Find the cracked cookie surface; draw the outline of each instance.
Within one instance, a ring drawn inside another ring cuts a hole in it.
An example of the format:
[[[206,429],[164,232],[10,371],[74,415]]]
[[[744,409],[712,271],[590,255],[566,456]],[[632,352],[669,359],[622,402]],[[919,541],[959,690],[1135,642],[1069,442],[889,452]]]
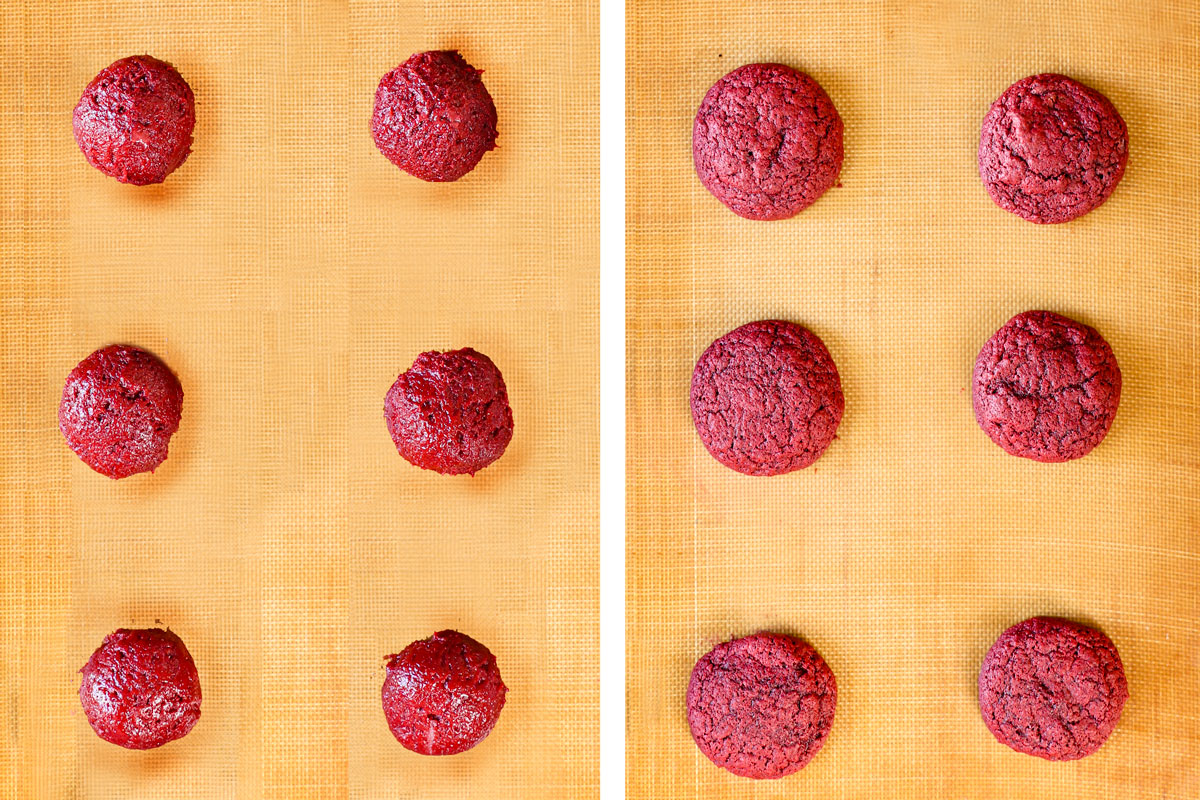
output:
[[[991,647],[983,662],[978,681],[979,703],[986,726],[1000,742],[1020,752],[1055,761],[1079,759],[1097,751],[1115,729],[1128,695],[1127,682],[1116,646],[1104,633],[1063,619],[1039,617],[1026,620],[1006,630]]]
[[[195,104],[192,89],[171,64],[143,55],[120,59],[104,69],[88,84],[73,112],[73,130],[76,143],[90,164],[105,174],[123,183],[142,185],[159,183],[185,162],[190,153],[195,122]]]
[[[493,362],[486,356],[470,348],[445,352],[432,351],[420,354],[409,369],[398,377],[386,396],[384,411],[388,428],[399,454],[415,466],[445,474],[473,474],[496,461],[504,452],[513,435],[513,418],[503,377]]]
[[[376,146],[385,157],[410,175],[431,182],[454,182],[474,169],[485,153],[495,148],[497,133],[497,112],[491,96],[481,80],[482,71],[473,67],[456,51],[430,51],[416,54],[381,78],[376,91],[371,128]]]
[[[698,661],[692,671],[686,697],[688,723],[696,745],[713,763],[739,776],[760,779],[782,778],[801,769],[818,753],[828,737],[836,710],[837,693],[835,676],[816,650],[805,642],[786,635],[764,632],[717,645]]]
[[[1117,412],[1122,386],[1121,372],[1110,346],[1095,329],[1049,311],[1029,311],[1014,316],[985,343],[976,360],[973,375],[973,404],[978,425],[1007,453],[1041,462],[1061,462],[1085,456],[1106,437]]]
[[[978,156],[980,176],[991,198],[1000,207],[1034,223],[1062,223],[1092,211],[1107,200],[1124,174],[1128,155],[1128,136],[1125,122],[1110,101],[1101,94],[1065,76],[1053,74],[1032,75],[1013,84],[993,103],[982,123]]]
[[[80,672],[83,676],[79,692],[81,703],[90,725],[100,738],[126,748],[142,750],[155,748],[185,736],[199,719],[202,697],[197,669],[189,652],[180,638],[169,630],[155,629],[128,630],[120,629],[107,636]]]
[[[761,476],[778,475],[807,467],[817,460],[833,440],[845,408],[838,370],[823,342],[812,332],[787,321],[767,320],[746,324],[720,337],[707,348],[695,365],[689,399],[696,432],[709,452],[720,463],[743,474]]]
[[[398,654],[390,656],[381,693],[382,706],[390,729],[398,741],[410,751],[426,755],[451,755],[469,750],[481,742],[492,730],[504,705],[507,689],[500,676],[495,657],[484,645],[457,631],[447,630],[411,644]]]
[[[836,182],[843,160],[843,122],[829,97],[814,79],[783,64],[748,64],[725,75],[708,90],[696,114],[693,131],[693,155],[696,174],[709,192],[741,217],[758,220],[775,220],[791,217],[813,203]]]
[[[179,381],[166,365],[150,353],[135,347],[113,345],[94,352],[72,369],[65,383],[58,412],[59,427],[70,448],[92,469],[117,480],[141,472],[152,472],[167,458],[169,441],[180,425],[183,392]]]

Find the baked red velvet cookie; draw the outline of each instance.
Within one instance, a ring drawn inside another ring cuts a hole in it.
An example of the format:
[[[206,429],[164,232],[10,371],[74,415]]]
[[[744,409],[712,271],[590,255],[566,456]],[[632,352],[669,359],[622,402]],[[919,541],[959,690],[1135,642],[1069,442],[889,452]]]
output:
[[[725,466],[748,475],[777,475],[808,467],[822,455],[833,439],[843,414],[844,402],[838,371],[827,349],[815,334],[790,322],[771,320],[745,324],[714,341],[701,356],[692,375],[690,398],[693,421],[698,434],[710,454]]]
[[[835,676],[816,650],[803,641],[782,634],[762,632],[718,645],[698,661],[692,671],[686,697],[687,715],[692,737],[702,753],[714,763],[739,776],[760,779],[782,778],[801,769],[818,753],[829,735],[836,707],[837,695]]]
[[[85,715],[96,734],[106,741],[131,749],[146,750],[186,736],[200,717],[201,691],[197,669],[184,643],[172,631],[157,629],[130,630],[120,629],[107,636],[80,671],[83,676],[79,694]]]
[[[843,158],[843,122],[829,97],[814,79],[782,64],[758,63],[737,68],[717,81],[707,92],[696,114],[693,131],[694,168],[702,184],[718,199],[741,217],[757,220],[788,219],[813,203],[837,181]]]
[[[399,376],[387,394],[384,409],[388,429],[400,455],[416,466],[445,474],[472,474],[496,461],[504,452],[513,435],[513,418],[502,374],[488,357],[469,348],[445,352],[428,351],[419,355],[411,367]]]
[[[68,376],[63,390],[58,414],[59,426],[70,448],[92,469],[117,480],[141,472],[153,472],[167,457],[169,440],[179,427],[183,395],[179,381],[166,365],[150,353],[135,347],[112,345],[96,351],[77,365]]]
[[[1020,752],[1055,761],[1079,759],[1097,751],[1115,728],[1129,693],[1118,649],[1104,633],[1063,619],[1031,618],[1008,629],[995,642],[983,660],[978,683],[979,703],[986,726],[999,741]]]
[[[1065,76],[1054,74],[1032,75],[1013,84],[993,103],[982,124],[978,155],[980,176],[992,200],[1002,208],[1034,223],[1063,223],[1087,213],[1106,201],[1124,175],[1128,154],[1128,136],[1125,122],[1107,97]]]
[[[500,677],[495,657],[484,645],[459,632],[448,630],[436,633],[430,638],[412,643],[398,654],[389,657],[381,696],[383,709],[390,730],[405,748],[423,755],[449,755],[464,752],[479,744],[492,730],[504,705],[507,689]]]
[[[1095,329],[1049,311],[1029,311],[1014,316],[984,344],[976,361],[973,376],[973,404],[978,425],[1007,453],[1042,462],[1061,462],[1084,456],[1103,440],[1112,425],[1120,400],[1122,381],[1121,372],[1110,346]]]
[[[103,70],[89,83],[74,110],[73,125],[75,140],[89,163],[105,174],[124,183],[139,185],[160,183],[186,160],[190,152],[195,121],[195,103],[191,88],[174,67],[163,61],[144,55],[120,59]]]
[[[391,162],[413,176],[431,182],[455,181],[474,169],[484,154],[495,148],[497,115],[493,101],[480,77],[482,71],[470,66],[457,51],[433,51],[415,54],[381,79],[377,89],[371,127],[376,146]]]

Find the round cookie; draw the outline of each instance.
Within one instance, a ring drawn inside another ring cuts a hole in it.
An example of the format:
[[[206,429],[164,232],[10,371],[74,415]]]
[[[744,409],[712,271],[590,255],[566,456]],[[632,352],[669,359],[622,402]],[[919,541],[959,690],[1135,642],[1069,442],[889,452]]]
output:
[[[59,428],[70,447],[91,469],[117,480],[141,472],[153,472],[167,457],[169,440],[179,427],[183,396],[179,381],[166,365],[150,353],[135,347],[112,345],[96,351],[77,365],[68,376],[63,390],[58,413]]]
[[[843,122],[829,97],[814,79],[783,64],[747,64],[725,75],[708,90],[696,114],[693,131],[693,154],[695,169],[700,181],[714,196],[741,217],[757,220],[776,220],[791,217],[813,203],[837,181],[843,159]]]
[[[686,697],[687,715],[692,736],[699,750],[715,764],[739,776],[760,779],[782,778],[803,768],[823,746],[831,728],[838,695],[834,675],[819,654],[807,643],[782,634],[762,632],[718,645],[698,661],[692,671]]]
[[[386,395],[384,411],[388,429],[400,455],[416,466],[448,475],[473,474],[494,462],[503,454],[513,435],[513,418],[502,374],[488,357],[469,348],[446,352],[431,351],[419,355],[409,370],[401,374]]]
[[[1097,751],[1114,730],[1129,694],[1120,656],[1111,640],[1101,632],[1063,619],[1031,618],[1008,629],[995,642],[984,658],[978,681],[979,701],[984,721],[997,740],[1017,751],[1054,761],[1079,759]]]
[[[383,710],[391,732],[404,747],[413,752],[426,755],[449,755],[463,752],[477,746],[492,730],[504,705],[507,689],[500,677],[495,658],[485,646],[458,631],[447,630],[411,644],[398,654],[390,656],[381,695]]]
[[[993,104],[982,122],[978,156],[980,177],[993,201],[1002,208],[1034,223],[1059,223],[1072,220],[1100,206],[1109,197],[1124,174],[1128,155],[1128,135],[1124,120],[1105,96],[1067,77],[1054,74],[1030,76],[1011,85]]]
[[[425,181],[442,182],[457,180],[473,170],[485,153],[495,148],[497,116],[494,104],[480,77],[482,71],[471,67],[457,51],[433,51],[415,54],[380,80],[376,93],[371,128],[376,146],[385,157],[406,172]]]
[[[105,174],[123,183],[142,185],[160,183],[186,160],[190,152],[195,121],[195,105],[192,89],[171,64],[143,55],[120,59],[103,70],[89,83],[74,110],[73,125],[75,141],[90,164]]]
[[[690,399],[693,421],[699,437],[712,456],[727,467],[747,475],[779,475],[814,464],[833,440],[845,408],[838,370],[824,344],[815,334],[790,322],[769,320],[746,324],[715,340],[699,358],[692,377]]]
[[[79,694],[85,715],[96,734],[106,741],[130,749],[144,750],[158,747],[187,735],[199,718],[202,697],[198,674],[192,658],[183,642],[172,631],[156,629],[130,630],[120,629],[107,636],[80,671],[83,676]]]
[[[1104,439],[1115,417],[1120,400],[1122,381],[1121,372],[1109,344],[1092,328],[1048,311],[1029,311],[1014,316],[985,343],[976,360],[973,376],[973,404],[978,425],[1007,453],[1041,462],[1060,462],[1083,457]]]

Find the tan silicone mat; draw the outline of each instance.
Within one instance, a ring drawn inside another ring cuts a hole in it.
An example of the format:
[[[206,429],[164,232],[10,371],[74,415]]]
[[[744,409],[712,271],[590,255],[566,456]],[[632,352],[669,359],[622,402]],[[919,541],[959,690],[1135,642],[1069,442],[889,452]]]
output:
[[[55,3],[30,0],[0,6],[0,522],[0,796],[27,798],[585,798],[597,795],[597,693],[598,9],[594,2],[137,2]],[[496,360],[508,383],[517,432],[503,459],[473,479],[443,477],[408,466],[394,451],[381,415],[385,391],[420,351],[473,345]],[[368,127],[376,81],[414,51],[455,47],[480,68],[499,109],[499,148],[456,185],[430,185],[404,175],[375,151]],[[56,427],[56,406],[67,371],[91,350],[116,341],[156,351],[178,373],[185,390],[183,423],[159,472],[114,483],[92,472],[68,451]],[[161,187],[124,187],[87,166],[71,138],[71,110],[90,77],[117,57],[143,52],[174,62],[196,92],[198,122],[193,156]],[[417,757],[391,739],[378,704],[385,656],[444,627],[460,629],[491,647],[511,692],[491,738],[470,753],[450,758]],[[203,716],[188,738],[150,753],[127,752],[96,739],[79,709],[77,670],[110,629],[159,622],[181,634],[197,661],[204,693]]]
[[[629,798],[1200,798],[1200,533],[1200,242],[1200,8],[1193,2],[631,2],[628,7],[629,647]],[[711,340],[739,324],[773,316],[805,324],[825,340],[841,371],[847,406],[839,437],[815,467],[780,478],[750,478],[727,470],[709,457],[691,427],[687,392],[694,362]],[[781,61],[812,74],[831,95],[846,124],[842,184],[792,220],[766,223],[740,220],[708,194],[694,177],[689,142],[694,111],[711,83],[731,69],[754,61]],[[1058,311],[1098,327],[1112,345],[1125,375],[1121,408],[1107,441],[1082,461],[1048,466],[1007,456],[975,426],[969,394],[970,370],[979,347],[1010,315],[1033,307]],[[994,207],[976,176],[978,126],[990,103],[1011,81],[1042,71],[1063,71],[1107,94],[1128,122],[1131,153],[1126,176],[1107,205],[1068,225],[1036,226]],[[775,783],[740,779],[713,766],[692,745],[683,696],[691,666],[715,642],[763,628],[802,635],[823,653],[838,677],[839,706],[828,745],[803,772]],[[1066,615],[1105,629],[1121,650],[1132,694],[1114,736],[1097,755],[1058,765],[1021,755],[995,742],[978,716],[975,688],[978,664],[992,641],[1007,626],[1034,614]]]

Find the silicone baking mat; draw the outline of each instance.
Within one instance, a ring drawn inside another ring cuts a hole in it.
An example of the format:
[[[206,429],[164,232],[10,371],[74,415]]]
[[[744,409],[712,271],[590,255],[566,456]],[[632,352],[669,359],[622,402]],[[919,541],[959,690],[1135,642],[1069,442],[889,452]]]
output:
[[[1200,378],[1200,7],[1191,2],[847,2],[747,3],[631,1],[628,9],[629,637],[629,798],[1194,798],[1200,796],[1200,538]],[[712,340],[739,324],[785,317],[822,336],[840,368],[847,404],[838,439],[813,468],[777,478],[741,477],[710,458],[692,429],[687,394],[694,361]],[[781,61],[809,73],[827,89],[845,121],[845,159],[840,185],[792,220],[766,223],[740,220],[707,193],[694,176],[689,145],[693,115],[707,88],[730,69],[755,61]],[[1052,309],[1097,327],[1110,342],[1124,372],[1123,401],[1108,439],[1083,460],[1049,466],[1005,455],[975,426],[968,389],[973,361],[982,343],[1013,314],[1032,308]],[[775,783],[740,779],[709,764],[690,741],[683,700],[691,666],[713,643],[762,629],[801,635],[823,652],[840,684],[837,715],[826,747],[803,772]],[[1107,205],[1068,225],[1036,226],[994,207],[978,179],[976,157],[980,121],[991,103],[1013,80],[1042,71],[1065,72],[1107,94],[1128,122],[1131,154],[1126,176]],[[1051,763],[1009,751],[987,732],[976,708],[976,669],[994,638],[1009,625],[1036,614],[1064,615],[1100,627],[1114,639],[1125,662],[1131,696],[1115,734],[1098,754],[1077,763]]]
[[[0,359],[0,557],[0,796],[30,798],[585,798],[597,792],[597,591],[598,11],[595,3],[405,2],[156,2],[52,3],[31,1],[0,6]],[[183,423],[159,472],[114,483],[92,472],[67,450],[56,427],[56,406],[66,373],[95,347],[114,342],[134,343],[158,353],[178,373],[185,391]],[[506,377],[515,416],[515,438],[502,460],[472,479],[437,476],[409,466],[396,454],[382,418],[383,394],[420,351],[466,346],[491,355]],[[499,110],[499,147],[457,184],[433,185],[405,176],[375,151],[368,125],[378,78],[418,50],[455,48],[480,69]],[[71,137],[71,110],[91,76],[118,57],[144,51],[174,63],[196,91],[198,120],[193,155],[162,187],[124,187],[87,166]],[[462,630],[492,648],[510,692],[498,725],[483,745],[460,757],[428,759],[403,750],[386,728],[378,700],[385,656],[444,627]],[[188,738],[149,753],[126,752],[95,738],[79,708],[77,671],[109,630],[160,622],[179,632],[197,661],[204,694],[203,716]]]

